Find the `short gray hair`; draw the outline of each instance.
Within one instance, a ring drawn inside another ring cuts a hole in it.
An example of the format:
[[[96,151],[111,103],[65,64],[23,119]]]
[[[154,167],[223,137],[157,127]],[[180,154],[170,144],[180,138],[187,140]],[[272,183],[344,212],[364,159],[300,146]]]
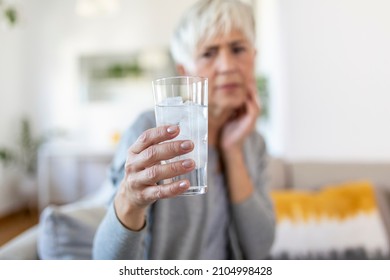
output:
[[[202,40],[210,39],[220,34],[226,34],[236,29],[242,31],[253,45],[255,44],[255,24],[252,7],[238,0],[199,0],[183,15],[173,35],[171,42],[171,53],[175,62],[184,66],[187,70],[192,71],[194,68],[194,57],[196,48]]]

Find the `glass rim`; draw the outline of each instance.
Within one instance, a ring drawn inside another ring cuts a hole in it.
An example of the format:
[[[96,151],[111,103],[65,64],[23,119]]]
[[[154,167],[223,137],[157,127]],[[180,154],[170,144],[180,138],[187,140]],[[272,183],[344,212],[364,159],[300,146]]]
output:
[[[152,81],[153,85],[170,85],[168,84],[179,85],[184,84],[183,81],[186,81],[192,83],[203,82],[208,81],[208,78],[200,76],[192,76],[185,75],[181,76],[176,76],[161,78],[157,79]]]

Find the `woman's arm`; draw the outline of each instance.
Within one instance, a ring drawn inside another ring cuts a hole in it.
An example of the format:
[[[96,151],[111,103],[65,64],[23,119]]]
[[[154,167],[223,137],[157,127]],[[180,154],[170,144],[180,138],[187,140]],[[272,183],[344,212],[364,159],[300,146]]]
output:
[[[145,227],[141,232],[134,232],[129,230],[121,224],[116,214],[113,200],[108,208],[107,214],[100,225],[95,235],[93,247],[93,259],[141,259],[145,250],[145,245],[142,241],[145,237],[147,228]],[[117,149],[115,155],[111,164],[108,176],[113,185],[118,192],[125,173],[124,168],[126,160],[128,147],[134,143],[142,132],[150,128],[155,127],[155,119],[153,111],[149,111],[140,115],[122,137]],[[119,249],[127,248],[123,251]],[[131,244],[131,250],[128,249]]]
[[[132,143],[128,149],[120,149],[118,153],[123,154],[125,160],[118,164],[114,164],[123,174],[112,205],[96,234],[94,242],[93,258],[114,259],[139,258],[142,247],[143,232],[145,228],[147,209],[151,204],[160,199],[174,197],[188,189],[189,184],[187,180],[160,185],[156,182],[192,171],[195,165],[193,160],[182,160],[162,165],[159,162],[193,151],[193,142],[180,140],[165,142],[176,137],[181,129],[177,126],[163,126],[147,129],[144,124],[144,120],[139,118],[127,134],[134,135],[129,138],[139,137]],[[133,132],[139,130],[139,127],[146,128],[140,136]]]
[[[132,231],[128,229],[121,223],[116,214],[113,203],[109,207],[107,213],[99,227],[95,235],[92,255],[94,259],[120,260],[127,259],[143,259],[145,255],[145,249],[147,245],[145,241],[148,229],[146,225],[139,231]]]
[[[246,144],[246,151],[244,156],[244,149],[233,158],[225,163],[225,167],[227,170],[227,178],[229,193],[231,193],[233,226],[237,235],[243,258],[248,259],[266,259],[274,239],[275,225],[273,207],[266,188],[266,171],[267,157],[264,142],[260,135],[254,133]]]
[[[266,257],[273,242],[275,226],[273,209],[265,186],[266,154],[265,144],[263,138],[255,132],[255,126],[257,118],[260,112],[260,106],[257,94],[256,86],[254,82],[249,84],[247,99],[242,109],[237,112],[236,116],[225,125],[222,132],[220,147],[224,170],[227,181],[229,197],[232,204],[232,213],[235,230],[244,258],[253,259],[261,259]]]

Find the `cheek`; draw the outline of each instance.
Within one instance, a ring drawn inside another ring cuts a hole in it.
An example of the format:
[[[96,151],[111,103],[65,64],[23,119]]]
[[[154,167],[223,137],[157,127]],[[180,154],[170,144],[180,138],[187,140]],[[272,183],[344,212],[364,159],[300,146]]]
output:
[[[196,60],[195,65],[194,73],[196,76],[200,76],[209,78],[209,80],[215,77],[215,61],[211,59],[207,60],[205,59],[201,59],[197,61]]]
[[[211,77],[212,79],[212,74],[213,72],[211,67],[204,66],[200,66],[198,65],[195,70],[194,73],[195,76],[199,76],[209,78],[209,84],[210,82]]]
[[[243,73],[244,79],[247,82],[249,82],[253,80],[255,71],[254,72],[255,68],[254,60],[250,59],[246,61],[244,61],[241,65],[241,73]]]
[[[208,101],[209,105],[213,105],[217,102],[214,101],[217,99],[215,92],[213,90],[214,85],[212,81],[212,80],[209,79],[208,82]]]
[[[212,89],[214,88],[214,82],[213,82],[215,77],[212,67],[210,67],[206,65],[199,65],[199,63],[196,67],[195,71],[192,74],[192,75],[197,76],[204,77],[208,78],[208,93],[209,105],[210,103],[212,104],[214,103],[215,95]]]

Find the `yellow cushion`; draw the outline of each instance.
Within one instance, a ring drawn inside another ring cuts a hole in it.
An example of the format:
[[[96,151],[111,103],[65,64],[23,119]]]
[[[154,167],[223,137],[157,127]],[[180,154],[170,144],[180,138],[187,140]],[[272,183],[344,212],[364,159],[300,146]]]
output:
[[[361,212],[371,212],[377,208],[373,184],[368,181],[360,181],[356,182],[349,182],[338,185],[331,185],[323,187],[320,191],[305,191],[293,190],[275,191],[271,192],[271,196],[274,202],[277,219],[279,221],[284,219],[288,219],[292,221],[305,220],[314,218],[319,219],[323,217],[327,217],[335,219],[344,219],[355,215]]]

